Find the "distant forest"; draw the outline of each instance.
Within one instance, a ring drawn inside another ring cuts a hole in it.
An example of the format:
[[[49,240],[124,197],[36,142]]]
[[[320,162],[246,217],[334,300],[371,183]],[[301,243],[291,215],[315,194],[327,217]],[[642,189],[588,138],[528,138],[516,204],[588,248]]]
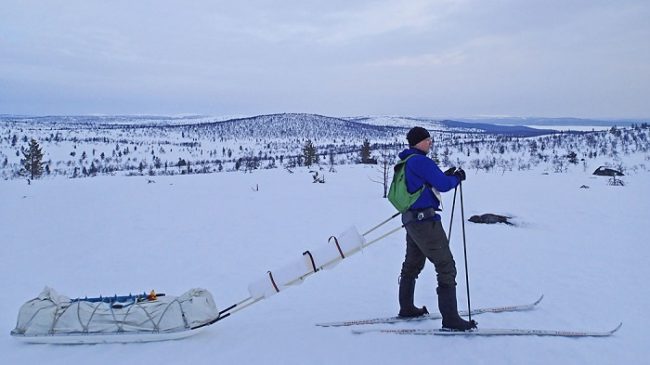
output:
[[[278,114],[223,121],[217,121],[206,118],[100,117],[59,117],[19,118],[3,117],[0,121],[0,179],[26,178],[25,153],[33,139],[42,151],[43,176],[77,178],[101,175],[133,175],[150,176],[240,171],[251,172],[260,169],[308,167],[333,170],[337,165],[374,164],[385,167],[394,164],[400,151],[406,147],[405,136],[408,127],[374,125],[367,119],[348,120],[310,114]],[[516,127],[490,126],[444,121],[436,122],[428,120],[426,125],[435,140],[431,157],[440,163],[441,167],[458,166],[470,170],[505,173],[509,171],[539,169],[560,173],[572,168],[594,169],[602,164],[625,171],[645,170],[650,157],[648,153],[650,130],[647,123],[587,132],[562,132]],[[413,124],[424,122],[414,118]]]

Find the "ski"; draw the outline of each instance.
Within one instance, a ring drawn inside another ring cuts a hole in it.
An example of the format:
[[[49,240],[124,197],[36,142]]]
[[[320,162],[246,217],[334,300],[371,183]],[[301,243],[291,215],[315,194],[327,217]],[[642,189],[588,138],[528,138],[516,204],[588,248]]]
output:
[[[445,329],[364,329],[352,330],[353,334],[381,333],[388,333],[404,335],[429,335],[452,336],[544,336],[567,337],[607,337],[612,335],[622,327],[622,322],[617,327],[608,331],[585,331],[563,330],[527,329],[496,329],[482,328],[466,331],[457,331]]]
[[[357,320],[341,321],[318,323],[315,325],[323,327],[338,327],[360,325],[387,324],[407,322],[416,322],[440,319],[443,317],[438,313],[432,313],[417,317],[408,318],[398,317],[383,317],[367,319]],[[534,302],[520,305],[493,307],[489,307],[473,309],[471,311],[471,315],[476,315],[484,313],[497,313],[506,312],[525,311],[534,309],[543,299],[544,295],[542,295]],[[458,312],[462,316],[466,316],[470,314],[466,310]]]
[[[77,344],[98,344],[121,343],[139,343],[163,341],[183,339],[201,332],[203,327],[196,329],[192,329],[163,332],[134,332],[130,333],[126,332],[113,332],[101,333],[97,332],[91,333],[70,333],[51,335],[47,334],[43,335],[27,335],[11,333],[12,337],[17,340],[25,343],[38,344],[60,344],[64,345]]]

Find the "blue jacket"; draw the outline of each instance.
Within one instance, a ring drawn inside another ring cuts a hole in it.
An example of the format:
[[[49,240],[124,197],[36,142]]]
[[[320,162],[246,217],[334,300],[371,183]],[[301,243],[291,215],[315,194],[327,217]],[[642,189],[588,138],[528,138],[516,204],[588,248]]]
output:
[[[448,176],[444,174],[433,160],[427,157],[425,152],[419,150],[414,148],[410,148],[403,151],[399,154],[399,159],[404,159],[410,155],[415,155],[406,162],[405,169],[405,177],[408,191],[412,193],[421,188],[423,184],[427,184],[440,192],[446,192],[456,187],[460,181],[456,176]],[[428,208],[433,208],[439,210],[440,202],[435,195],[430,189],[425,189],[416,202],[411,206],[410,210],[416,210]],[[440,220],[440,216],[436,215],[435,220]]]

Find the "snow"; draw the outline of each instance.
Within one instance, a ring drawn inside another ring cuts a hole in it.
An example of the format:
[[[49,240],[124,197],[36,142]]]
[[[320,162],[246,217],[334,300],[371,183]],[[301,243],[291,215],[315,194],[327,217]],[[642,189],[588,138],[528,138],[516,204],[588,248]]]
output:
[[[302,284],[255,304],[187,339],[154,343],[65,346],[22,344],[9,336],[21,304],[37,295],[46,284],[69,297],[125,294],[152,290],[178,295],[195,286],[209,289],[221,309],[248,297],[247,285],[322,243],[354,224],[361,233],[394,214],[372,177],[378,174],[375,166],[338,166],[336,174],[325,170],[326,184],[314,184],[307,169],[296,169],[294,175],[280,169],[184,176],[144,177],[108,176],[84,179],[44,178],[27,185],[24,180],[0,181],[0,276],[5,297],[0,304],[1,322],[0,351],[6,364],[105,364],[109,363],[204,364],[318,364],[349,363],[366,364],[443,362],[447,364],[514,363],[539,364],[610,364],[641,363],[650,356],[646,332],[649,326],[647,281],[650,276],[646,223],[650,221],[649,178],[647,171],[630,172],[623,179],[627,186],[608,186],[606,178],[594,177],[580,167],[558,174],[535,171],[496,173],[470,171],[463,186],[465,218],[488,212],[513,216],[517,226],[466,224],[472,307],[528,303],[544,293],[544,301],[532,312],[476,315],[480,328],[530,328],[572,330],[609,330],[622,321],[624,326],[612,337],[575,339],[534,337],[450,338],[380,334],[353,335],[349,328],[319,328],[314,323],[397,314],[397,280],[404,253],[404,232],[397,233],[342,261],[337,267],[314,274]],[[460,213],[457,209],[451,243],[457,264],[459,308],[466,308]],[[435,272],[429,262],[417,282],[416,303],[436,310]],[[446,193],[443,221],[447,230],[453,193]],[[389,327],[437,328],[440,321]],[[395,219],[380,230],[385,232],[399,224]]]
[[[419,125],[430,130],[444,130],[446,127],[437,120],[430,118],[419,118],[396,116],[361,116],[357,117],[345,118],[346,119],[355,120],[367,124],[383,126],[410,128],[415,124]]]

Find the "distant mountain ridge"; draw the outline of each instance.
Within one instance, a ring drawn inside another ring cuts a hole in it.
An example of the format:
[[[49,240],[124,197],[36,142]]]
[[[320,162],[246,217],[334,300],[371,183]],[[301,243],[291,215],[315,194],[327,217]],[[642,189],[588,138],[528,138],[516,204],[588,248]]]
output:
[[[341,138],[341,136],[354,136],[358,138],[383,139],[403,135],[407,130],[416,125],[426,128],[433,132],[460,133],[482,133],[506,135],[525,137],[551,134],[558,131],[550,129],[537,129],[524,126],[512,126],[494,125],[486,123],[468,123],[451,120],[437,120],[426,118],[398,117],[365,117],[341,118],[305,113],[280,113],[219,121],[207,122],[203,120],[199,123],[187,124],[179,124],[176,128],[190,128],[196,130],[208,130],[223,136],[244,136],[252,138],[306,138],[315,139],[319,138],[330,139]]]
[[[462,128],[468,128],[471,130],[479,131],[483,133],[501,134],[526,137],[543,135],[555,133],[558,131],[551,129],[541,129],[518,125],[500,125],[484,123],[473,123],[461,122],[450,120],[445,120],[440,123],[451,129]]]
[[[222,135],[243,135],[253,138],[309,138],[313,139],[320,138],[331,139],[354,135],[366,138],[378,138],[383,139],[392,137],[397,133],[403,133],[403,127],[383,126],[368,124],[315,114],[297,113],[284,113],[280,114],[263,115],[246,118],[240,118],[223,121],[186,125],[182,126],[198,130],[209,130]]]
[[[480,123],[500,125],[507,125],[528,126],[532,125],[539,126],[598,126],[602,127],[607,126],[629,126],[636,123],[641,123],[648,122],[648,119],[593,119],[585,118],[563,117],[550,118],[546,117],[479,117],[477,118],[453,118],[456,120],[468,123]]]
[[[416,125],[438,132],[459,133],[482,133],[525,137],[549,134],[558,132],[550,128],[531,128],[530,125],[538,126],[585,125],[601,126],[622,125],[623,120],[609,121],[573,118],[497,118],[447,119],[442,120],[422,117],[382,116],[334,117],[307,113],[279,113],[236,118],[216,117],[199,115],[175,116],[136,115],[62,116],[28,116],[0,115],[0,121],[6,122],[11,121],[19,123],[47,123],[56,128],[180,128],[213,133],[224,138],[231,136],[238,138],[322,138],[329,139],[353,136],[358,138],[383,139],[403,135],[406,130]]]

